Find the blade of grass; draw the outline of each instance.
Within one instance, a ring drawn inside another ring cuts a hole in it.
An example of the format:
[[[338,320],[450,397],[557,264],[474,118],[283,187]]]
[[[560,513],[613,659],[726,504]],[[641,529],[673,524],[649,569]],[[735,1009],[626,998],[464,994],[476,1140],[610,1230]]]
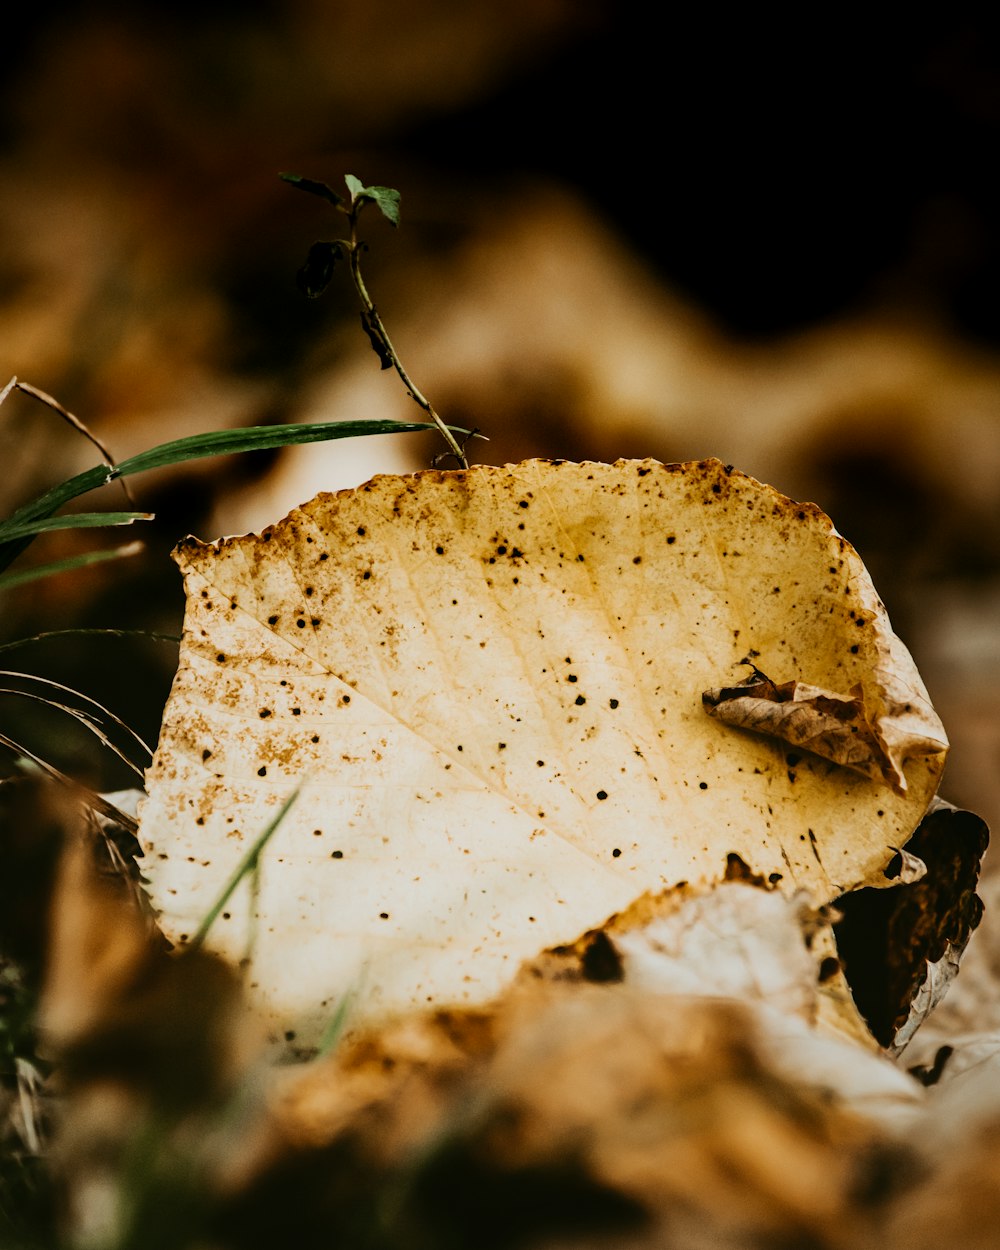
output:
[[[224,888],[218,899],[203,919],[196,932],[186,946],[188,950],[199,948],[204,942],[213,924],[240,883],[247,874],[256,870],[258,860],[267,843],[276,831],[298,798],[302,788],[301,784],[296,787],[285,801],[274,818],[254,842],[240,861]]]
[[[71,778],[45,760],[4,733],[0,732],[0,744],[13,754],[17,760],[29,762],[50,778],[67,788],[84,802],[88,807],[113,821],[135,837],[138,831],[138,824],[135,818],[126,813],[94,791]]]
[[[152,641],[174,644],[179,644],[181,640],[180,636],[139,629],[95,628],[71,628],[47,631],[43,631],[38,634],[0,644],[0,654],[33,644],[57,638],[85,636],[134,637],[146,638]]]
[[[111,550],[91,552],[42,565],[22,571],[0,575],[0,592],[51,576],[104,562],[133,556],[144,550],[144,543],[137,541]],[[0,568],[5,566],[0,558]]]
[[[382,420],[358,420],[302,425],[255,427],[196,435],[162,444],[127,460],[112,468],[106,465],[96,466],[58,484],[33,501],[24,505],[0,524],[0,569],[6,568],[31,539],[8,539],[7,530],[22,523],[51,516],[69,501],[114,480],[152,469],[212,456],[274,449],[286,446],[344,438],[426,431],[437,428],[429,422],[414,423]],[[455,433],[466,434],[470,432],[455,427]]]
[[[334,1013],[324,1029],[317,1048],[316,1058],[324,1058],[334,1050],[344,1033],[352,1009],[357,996],[357,989],[351,989],[339,997]]]
[[[84,423],[52,396],[31,384],[16,379],[12,379],[12,385],[22,392],[37,400],[55,412],[89,441],[97,450],[108,465],[113,468],[115,461],[107,447],[88,429]]]
[[[114,713],[95,699],[82,692],[54,680],[33,674],[10,670],[0,670],[0,677],[33,683],[68,694],[95,709],[128,734],[151,758],[154,751],[142,738]]]
[[[109,467],[114,468],[115,461],[109,450],[93,432],[77,417],[52,396],[31,384],[18,381],[15,377],[12,381],[17,389],[35,399],[52,410],[92,444]],[[122,490],[129,503],[134,502],[127,487],[123,481]]]
[[[146,512],[101,512],[97,513],[79,513],[47,518],[7,525],[3,532],[7,541],[44,532],[83,528],[97,528],[130,525],[136,521],[153,520],[154,514]]]
[[[144,776],[143,770],[132,761],[109,737],[96,720],[85,712],[70,705],[27,691],[20,691],[15,688],[0,686],[0,695],[10,695],[41,703],[54,709],[65,713],[77,721],[97,737],[99,741],[121,760],[124,764],[142,780]]]
[[[403,422],[388,420],[355,420],[338,422],[282,426],[270,426],[211,432],[165,443],[122,462],[112,476],[126,476],[151,469],[211,456],[279,448],[289,445],[326,441],[344,438],[427,431],[436,428],[429,422]]]

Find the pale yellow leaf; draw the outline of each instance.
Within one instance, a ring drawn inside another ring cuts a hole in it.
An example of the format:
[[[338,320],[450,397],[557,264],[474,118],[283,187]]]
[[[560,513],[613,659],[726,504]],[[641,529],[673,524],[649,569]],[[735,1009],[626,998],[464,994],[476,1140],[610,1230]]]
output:
[[[189,599],[181,658],[141,816],[145,872],[166,933],[180,943],[192,935],[240,858],[298,782],[307,784],[263,856],[256,927],[245,887],[217,923],[209,943],[238,960],[253,946],[249,979],[277,1029],[313,1043],[343,992],[356,989],[361,1024],[428,1002],[483,1002],[512,978],[521,960],[600,924],[646,891],[723,878],[730,854],[788,894],[803,889],[818,906],[861,884],[884,885],[883,869],[915,828],[938,784],[946,741],[908,654],[892,631],[861,561],[823,514],[714,461],[668,467],[651,461],[609,465],[534,461],[515,466],[378,478],[354,491],[320,496],[264,533],[208,546],[189,540],[178,552]],[[747,655],[777,682],[798,681],[859,699],[899,771],[902,789],[705,716],[702,692],[739,681]]]

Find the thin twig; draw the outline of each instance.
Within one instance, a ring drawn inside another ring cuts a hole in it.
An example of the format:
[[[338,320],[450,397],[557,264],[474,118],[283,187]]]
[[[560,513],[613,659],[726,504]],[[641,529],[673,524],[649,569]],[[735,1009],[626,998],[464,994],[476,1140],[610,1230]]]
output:
[[[118,468],[111,453],[98,437],[92,433],[84,423],[52,396],[28,383],[20,382],[15,379],[11,382],[15,388],[47,406],[54,411],[83,436],[97,449],[105,463],[114,471]],[[133,505],[135,501],[124,479],[120,479],[125,498]],[[6,396],[6,390],[0,400]]]
[[[366,314],[368,324],[378,337],[388,358],[411,398],[434,422],[448,446],[450,455],[454,457],[459,467],[466,470],[469,466],[463,447],[458,443],[450,429],[407,373],[378,313],[365,284],[360,270],[360,255],[366,245],[357,238],[357,215],[365,201],[355,201],[348,215],[350,226],[350,239],[342,244],[348,252],[350,269],[355,286]]]

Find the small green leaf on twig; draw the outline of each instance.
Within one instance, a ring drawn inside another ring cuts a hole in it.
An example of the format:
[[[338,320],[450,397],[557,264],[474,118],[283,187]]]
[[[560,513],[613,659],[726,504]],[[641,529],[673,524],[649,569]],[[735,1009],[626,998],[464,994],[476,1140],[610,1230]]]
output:
[[[366,195],[374,201],[384,216],[393,227],[398,227],[400,220],[400,209],[401,197],[399,192],[392,188],[376,186],[366,188]]]
[[[343,246],[340,241],[328,242],[315,242],[311,247],[305,263],[298,271],[296,277],[296,285],[308,298],[316,298],[322,295],[331,282],[336,264],[343,257]]]
[[[352,174],[346,174],[345,180],[352,197],[352,203],[358,205],[365,201],[373,202],[394,228],[400,224],[401,195],[397,189],[381,186],[366,186]]]
[[[300,190],[323,198],[338,208],[345,203],[344,198],[334,191],[325,183],[289,173],[280,173],[279,178]]]
[[[386,342],[384,333],[374,313],[365,309],[360,313],[361,323],[380,362],[381,370],[391,369],[394,363],[390,349]]]

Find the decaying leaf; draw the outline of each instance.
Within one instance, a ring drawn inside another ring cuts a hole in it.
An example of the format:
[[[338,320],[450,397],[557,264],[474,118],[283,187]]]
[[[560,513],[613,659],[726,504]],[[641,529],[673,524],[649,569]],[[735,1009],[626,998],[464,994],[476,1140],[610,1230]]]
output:
[[[941,1002],[957,972],[960,959],[984,911],[977,890],[979,866],[989,840],[988,828],[982,818],[937,799],[904,850],[887,866],[886,873],[900,884],[890,891],[859,890],[837,903],[843,918],[836,928],[837,943],[858,1005],[878,1042],[895,1053],[903,1051],[924,1019]],[[914,862],[921,867],[916,873],[910,867]]]
[[[98,870],[90,841],[83,836],[84,810],[78,803],[75,826],[68,827],[49,919],[47,969],[38,1022],[45,1058],[57,1067],[59,1100],[49,1161],[59,1189],[60,1244],[99,1246],[204,1244],[208,1238],[199,1225],[211,1203],[246,1181],[265,1131],[259,1073],[252,1067],[262,1044],[257,1023],[243,1009],[238,978],[218,957],[194,950],[173,959],[120,874]]]
[[[731,1250],[786,1244],[853,1245],[873,1212],[855,1199],[865,1177],[876,1166],[886,1178],[894,1165],[884,1127],[839,1098],[841,1072],[824,1053],[810,1076],[788,1076],[776,1060],[765,1009],[747,1002],[637,990],[627,984],[598,985],[542,980],[520,986],[484,1011],[422,1013],[359,1039],[331,1061],[292,1072],[275,1110],[282,1138],[308,1158],[325,1158],[328,1178],[340,1191],[330,1213],[330,1232],[351,1226],[352,1208],[389,1210],[393,1222],[379,1246],[466,1245],[484,1240],[474,1232],[488,1216],[490,1245],[567,1245],[720,1247]],[[844,1043],[869,1099],[898,1096],[919,1110],[923,1090],[886,1060]],[[783,1048],[794,1053],[805,1038],[788,1036]]]
[[[875,779],[882,778],[900,793],[906,790],[906,778],[901,766],[905,759],[922,754],[939,754],[948,744],[924,694],[912,686],[901,692],[904,704],[897,697],[891,711],[882,710],[882,723],[870,723],[863,689],[860,685],[844,696],[798,680],[777,684],[754,667],[752,677],[737,686],[706,691],[702,697],[707,712],[727,724],[771,736]]]
[[[723,879],[732,856],[786,895],[802,890],[816,908],[861,885],[887,885],[884,869],[915,828],[937,787],[946,741],[908,654],[893,633],[860,559],[823,514],[714,461],[666,466],[650,461],[610,465],[533,461],[514,466],[377,478],[357,490],[319,497],[264,533],[207,546],[190,539],[178,549],[188,597],[184,644],[141,817],[145,876],[166,933],[179,944],[191,937],[248,845],[299,781],[307,784],[264,856],[256,909],[248,889],[219,918],[210,942],[233,959],[250,959],[250,981],[279,1035],[313,1045],[343,992],[357,987],[359,1025],[421,1004],[487,1001],[512,977],[521,961],[603,922],[644,893]],[[748,653],[764,672],[856,699],[896,786],[704,715],[701,693],[735,677]]]

